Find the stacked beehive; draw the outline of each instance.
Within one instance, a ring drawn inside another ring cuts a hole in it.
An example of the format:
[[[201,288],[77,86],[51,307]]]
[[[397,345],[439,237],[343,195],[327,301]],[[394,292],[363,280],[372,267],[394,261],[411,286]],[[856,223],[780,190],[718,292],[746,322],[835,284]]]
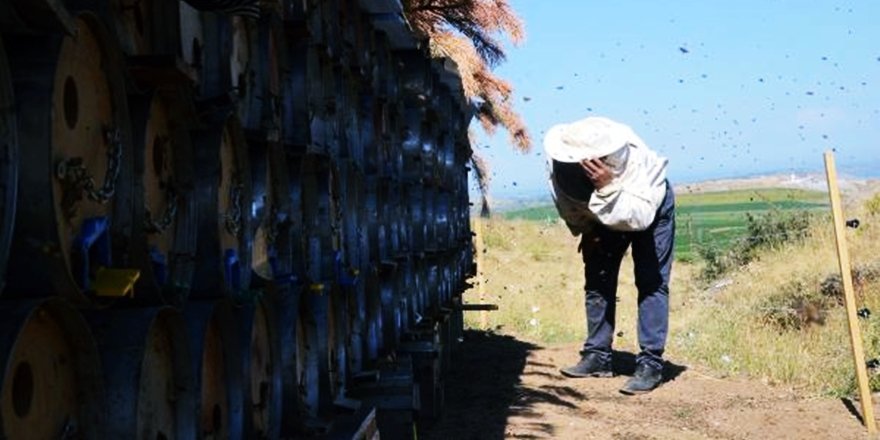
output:
[[[472,266],[467,187],[469,108],[450,62],[431,58],[406,25],[397,0],[259,1],[258,8],[218,11],[237,2],[157,0],[0,0],[0,145],[0,304],[1,438],[280,438],[344,431],[377,408],[380,429],[391,437],[412,431],[413,418],[435,418],[442,404],[442,375],[462,325],[458,303]]]

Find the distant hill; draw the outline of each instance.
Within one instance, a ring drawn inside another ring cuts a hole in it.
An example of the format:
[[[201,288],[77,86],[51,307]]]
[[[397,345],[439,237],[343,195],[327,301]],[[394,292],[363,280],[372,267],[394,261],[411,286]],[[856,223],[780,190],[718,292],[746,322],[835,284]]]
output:
[[[710,180],[699,182],[676,185],[676,193],[698,193],[746,189],[769,188],[782,188],[801,189],[827,192],[827,185],[826,176],[821,173],[806,173],[800,174],[788,173],[786,174],[774,174],[744,177],[740,178]],[[849,176],[839,176],[839,184],[842,191],[847,192],[859,191],[877,187],[880,179],[868,179]]]
[[[827,188],[826,176],[822,173],[780,173],[773,174],[702,181],[675,185],[676,194],[695,194],[712,192],[751,189],[776,188],[799,189],[826,192]],[[840,176],[839,185],[845,197],[857,200],[862,200],[880,191],[880,179],[872,178],[863,178],[848,176]],[[503,213],[550,205],[552,201],[548,190],[547,194],[522,198],[508,198],[492,199],[492,210],[497,213]]]
[[[549,190],[543,195],[537,195],[528,197],[514,198],[506,198],[492,199],[491,206],[494,212],[500,213],[527,209],[531,207],[552,204],[552,199]]]

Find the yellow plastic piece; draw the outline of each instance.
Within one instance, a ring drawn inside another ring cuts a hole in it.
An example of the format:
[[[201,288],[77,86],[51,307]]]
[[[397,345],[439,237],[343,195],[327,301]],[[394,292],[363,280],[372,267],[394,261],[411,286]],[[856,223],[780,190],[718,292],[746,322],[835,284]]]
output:
[[[140,276],[140,271],[135,269],[128,269],[108,268],[100,267],[97,271],[95,280],[92,284],[92,288],[98,297],[114,297],[119,298],[132,296],[134,286]]]
[[[325,286],[323,283],[314,283],[309,286],[309,290],[313,293],[318,294],[323,294]]]

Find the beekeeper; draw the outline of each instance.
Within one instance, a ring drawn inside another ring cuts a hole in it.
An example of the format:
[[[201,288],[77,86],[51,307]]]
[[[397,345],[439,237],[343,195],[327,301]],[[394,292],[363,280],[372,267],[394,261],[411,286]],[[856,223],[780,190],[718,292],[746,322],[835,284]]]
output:
[[[631,246],[638,297],[638,338],[640,350],[636,358],[635,372],[619,390],[625,394],[641,394],[655,389],[663,380],[663,356],[668,330],[670,272],[673,258],[674,228],[674,194],[666,178],[667,159],[658,155],[629,127],[604,117],[588,117],[577,121],[553,126],[545,136],[544,145],[548,160],[554,201],[561,217],[573,234],[581,236],[579,250],[582,254],[585,270],[585,296],[587,323],[587,335],[578,364],[560,370],[565,375],[571,377],[610,377],[614,375],[612,368],[612,342],[615,331],[616,295],[620,265],[627,248]]]

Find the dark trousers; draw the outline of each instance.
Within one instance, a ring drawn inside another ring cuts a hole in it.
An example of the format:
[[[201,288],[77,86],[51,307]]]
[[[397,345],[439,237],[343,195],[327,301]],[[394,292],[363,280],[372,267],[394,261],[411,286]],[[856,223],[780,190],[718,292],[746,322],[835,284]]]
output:
[[[627,249],[631,244],[634,267],[635,283],[638,290],[638,336],[640,351],[636,362],[646,362],[656,367],[662,367],[662,359],[668,331],[669,297],[669,281],[673,256],[674,234],[674,195],[667,182],[667,192],[651,226],[644,231],[632,232],[614,231],[600,225],[595,236],[597,243],[592,247],[582,242],[585,271],[586,310],[588,335],[581,354],[596,353],[610,361],[615,322],[616,296],[620,264]]]

